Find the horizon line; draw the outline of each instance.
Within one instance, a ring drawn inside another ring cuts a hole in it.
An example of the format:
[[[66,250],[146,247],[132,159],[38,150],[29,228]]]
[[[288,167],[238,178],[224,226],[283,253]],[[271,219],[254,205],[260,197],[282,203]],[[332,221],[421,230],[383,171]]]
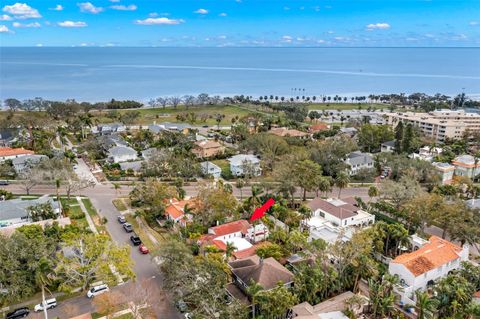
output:
[[[415,48],[424,49],[480,49],[480,46],[149,46],[131,45],[133,46],[125,45],[119,46],[97,45],[88,46],[74,45],[67,46],[65,45],[54,45],[50,46],[38,45],[30,46],[0,46],[0,50],[4,48],[79,48],[170,48],[215,48],[219,49],[230,48],[256,48],[289,49],[316,49],[320,48],[331,49],[360,48],[372,49],[370,48],[381,49],[397,48],[402,49],[417,49]]]

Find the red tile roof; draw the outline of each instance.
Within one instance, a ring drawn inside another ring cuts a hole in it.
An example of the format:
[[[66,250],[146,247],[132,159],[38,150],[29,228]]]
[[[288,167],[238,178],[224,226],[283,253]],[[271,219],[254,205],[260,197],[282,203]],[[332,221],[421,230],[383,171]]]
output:
[[[4,147],[0,147],[0,157],[11,156],[26,155],[30,155],[35,154],[35,152],[30,150],[27,150],[23,148],[16,148]]]
[[[447,263],[458,259],[463,249],[461,247],[441,238],[433,235],[429,240],[429,242],[414,252],[402,254],[391,261],[395,263],[404,265],[413,275],[417,277],[433,269],[438,268]]]
[[[212,233],[217,236],[222,236],[238,232],[243,232],[241,233],[246,234],[251,225],[248,221],[244,220],[240,220],[209,228],[209,232]]]
[[[310,131],[315,132],[317,132],[327,130],[329,129],[329,125],[325,123],[317,123],[319,124],[315,124],[309,127]]]

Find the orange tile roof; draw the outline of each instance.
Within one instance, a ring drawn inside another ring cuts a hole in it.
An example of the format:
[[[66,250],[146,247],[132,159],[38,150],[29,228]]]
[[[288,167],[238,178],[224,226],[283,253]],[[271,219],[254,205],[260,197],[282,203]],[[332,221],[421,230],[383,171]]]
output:
[[[329,129],[329,125],[325,123],[319,123],[317,124],[311,125],[309,129],[311,130],[309,131],[316,132],[326,130],[327,130]]]
[[[295,129],[279,128],[273,128],[268,132],[270,133],[279,136],[283,137],[287,136],[296,137],[303,137],[309,135],[306,133]]]
[[[217,236],[221,236],[238,232],[242,232],[244,235],[247,231],[249,227],[250,229],[250,224],[248,221],[244,220],[240,220],[236,221],[217,226],[210,228],[211,231]]]
[[[195,142],[196,147],[202,148],[203,149],[214,148],[218,148],[223,147],[222,144],[219,143],[213,140],[202,140],[204,141],[199,141]]]
[[[178,207],[174,204],[170,204],[165,210],[166,213],[173,219],[177,219],[183,216],[184,214],[183,210]]]
[[[406,253],[396,257],[392,262],[398,264],[402,264],[416,277],[417,277],[433,269],[435,269],[451,261],[458,259],[463,249],[460,247],[448,241],[436,236],[432,236],[429,240],[429,242],[416,251],[410,253]]]
[[[4,147],[0,147],[0,155],[1,157],[8,156],[27,155],[35,154],[35,152],[30,150],[27,150],[23,148],[16,148]]]
[[[183,216],[185,207],[188,205],[189,208],[193,208],[197,207],[198,203],[197,199],[182,200],[180,201],[175,198],[173,198],[165,201],[170,204],[166,207],[165,212],[173,219],[177,219]]]
[[[480,298],[480,291],[478,291],[474,293],[473,296],[475,298]]]

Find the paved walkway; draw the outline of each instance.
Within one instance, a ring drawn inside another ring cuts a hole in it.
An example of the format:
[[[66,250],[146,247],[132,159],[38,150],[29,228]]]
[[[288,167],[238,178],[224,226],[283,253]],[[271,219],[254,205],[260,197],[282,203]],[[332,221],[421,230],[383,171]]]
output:
[[[84,212],[86,219],[90,229],[94,234],[98,234],[98,232],[94,223],[83,202],[80,196],[76,196],[76,198],[82,211]]]

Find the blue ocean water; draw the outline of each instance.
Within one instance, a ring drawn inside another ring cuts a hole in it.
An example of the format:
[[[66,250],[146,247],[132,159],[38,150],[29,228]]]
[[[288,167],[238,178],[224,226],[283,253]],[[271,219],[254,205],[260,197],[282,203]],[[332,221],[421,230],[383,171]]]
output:
[[[38,96],[50,99],[74,98],[78,100],[95,101],[111,99],[135,99],[144,100],[158,96],[206,93],[222,95],[244,94],[249,95],[275,95],[289,97],[292,93],[292,88],[305,88],[305,95],[362,95],[386,93],[410,93],[415,92],[457,94],[463,90],[470,96],[480,96],[480,48],[46,48],[4,48],[0,49],[0,98],[30,98]]]

